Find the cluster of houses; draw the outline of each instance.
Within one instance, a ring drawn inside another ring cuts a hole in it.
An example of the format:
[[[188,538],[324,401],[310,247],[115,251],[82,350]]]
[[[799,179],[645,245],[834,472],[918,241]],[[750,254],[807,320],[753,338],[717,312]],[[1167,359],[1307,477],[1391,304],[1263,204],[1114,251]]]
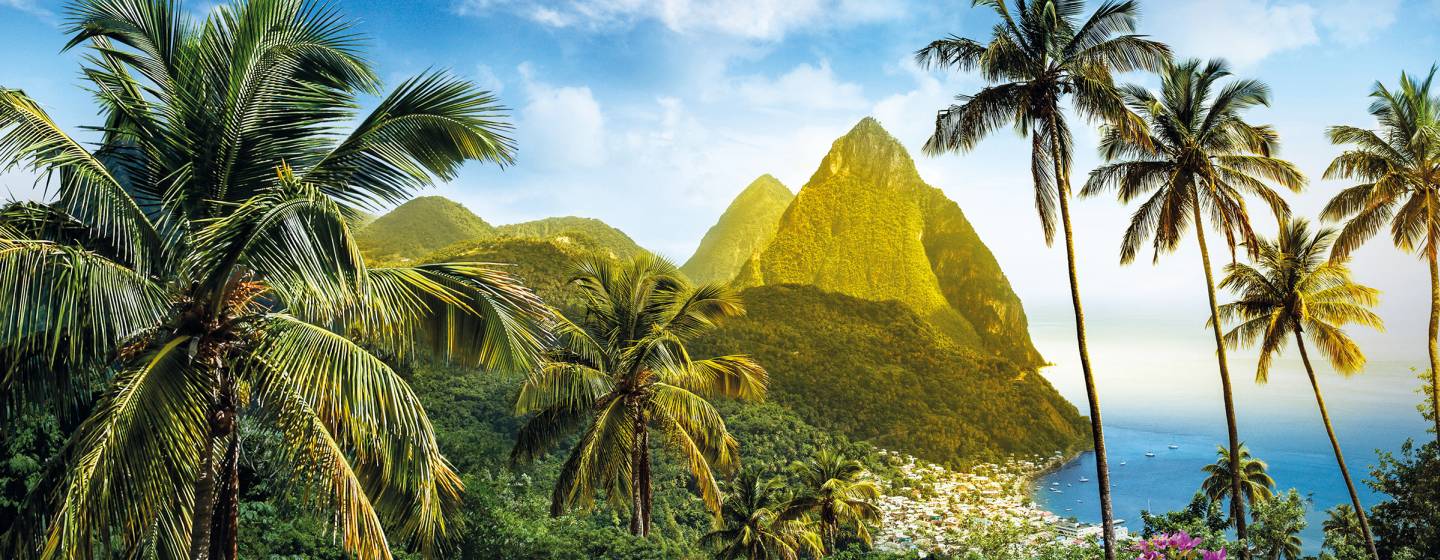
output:
[[[1035,504],[1029,491],[1031,481],[1040,473],[1064,461],[1063,457],[1009,460],[1001,464],[979,464],[961,473],[893,451],[881,451],[882,455],[898,472],[898,477],[882,484],[883,495],[878,505],[884,518],[874,537],[875,548],[885,551],[917,551],[923,553],[957,553],[973,547],[977,537],[1005,532],[1014,536],[1018,547],[1056,540],[1076,541],[1097,536],[1101,528],[1061,518]]]

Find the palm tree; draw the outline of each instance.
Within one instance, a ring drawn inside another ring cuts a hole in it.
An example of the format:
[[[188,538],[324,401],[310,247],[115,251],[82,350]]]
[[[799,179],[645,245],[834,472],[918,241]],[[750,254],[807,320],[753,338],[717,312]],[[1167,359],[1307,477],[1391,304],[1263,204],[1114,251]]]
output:
[[[730,466],[736,459],[737,444],[707,397],[726,397],[762,400],[769,379],[764,369],[746,356],[732,355],[696,360],[685,345],[726,317],[740,315],[744,310],[734,291],[720,283],[692,286],[672,263],[646,253],[624,263],[598,257],[580,261],[573,283],[584,308],[580,320],[557,319],[559,343],[542,369],[524,382],[515,405],[519,414],[536,413],[520,431],[511,457],[517,461],[531,461],[582,425],[586,427],[563,466],[552,496],[552,516],[574,508],[590,508],[597,493],[604,492],[616,506],[631,506],[630,532],[641,537],[650,533],[652,503],[650,437],[652,427],[662,430],[670,447],[685,459],[706,506],[718,516],[721,512],[721,496],[712,468]]]
[[[789,503],[787,515],[792,516],[808,513],[817,517],[827,554],[835,552],[836,539],[841,528],[852,528],[855,537],[868,544],[872,541],[867,524],[880,521],[881,514],[875,503],[880,497],[879,487],[866,476],[866,471],[861,463],[828,449],[821,449],[812,459],[792,464],[791,470],[798,479],[801,489],[796,497]]]
[[[1252,457],[1245,445],[1240,443],[1238,457],[1232,457],[1230,450],[1223,446],[1217,446],[1217,461],[1201,468],[1208,475],[1202,482],[1201,491],[1213,501],[1231,500],[1232,510],[1239,509],[1242,517],[1248,504],[1252,505],[1273,498],[1274,481],[1268,474],[1268,465],[1263,461]],[[1232,482],[1237,479],[1241,481],[1239,493],[1234,491]],[[1239,471],[1231,471],[1238,462]],[[1240,476],[1233,476],[1231,472],[1238,472]],[[1231,497],[1240,496],[1238,500]]]
[[[1374,131],[1353,126],[1333,126],[1326,132],[1333,144],[1347,144],[1351,148],[1335,158],[1324,174],[1325,179],[1355,179],[1359,184],[1342,190],[1323,208],[1322,217],[1331,222],[1349,218],[1334,244],[1333,256],[1343,258],[1377,233],[1388,221],[1392,240],[1396,247],[1409,252],[1419,251],[1428,262],[1432,296],[1428,337],[1428,347],[1432,385],[1431,400],[1434,409],[1440,410],[1440,311],[1440,209],[1440,97],[1430,92],[1437,68],[1433,67],[1422,82],[1402,72],[1398,92],[1378,82],[1372,87],[1370,112],[1378,121],[1379,129]],[[1440,440],[1440,413],[1434,417],[1437,440]]]
[[[359,211],[402,201],[436,178],[449,179],[468,159],[507,164],[513,152],[502,110],[491,95],[466,82],[433,72],[404,82],[355,124],[356,95],[381,88],[348,22],[331,9],[300,0],[252,0],[219,6],[198,23],[172,1],[96,0],[71,4],[70,45],[89,48],[83,67],[104,116],[92,149],[70,137],[23,91],[0,88],[0,166],[24,166],[48,180],[50,202],[9,204],[0,213],[0,392],[9,402],[88,411],[0,544],[0,557],[88,556],[98,551],[166,557],[233,558],[237,555],[239,421],[272,428],[304,501],[330,519],[344,551],[360,558],[389,558],[391,544],[434,550],[461,491],[460,481],[439,451],[430,421],[410,386],[371,351],[403,360],[428,350],[465,364],[516,371],[537,363],[544,305],[502,270],[481,264],[438,264],[407,268],[368,268],[350,232]],[[98,381],[105,388],[93,405],[81,388]]]
[[[1362,534],[1356,510],[1347,504],[1339,504],[1326,511],[1327,517],[1322,523],[1322,530],[1327,533],[1335,532],[1353,536],[1358,536]]]
[[[786,506],[788,500],[783,481],[777,478],[762,479],[754,470],[745,470],[740,473],[730,486],[732,490],[723,501],[721,527],[703,536],[700,544],[716,550],[716,558],[723,560],[798,560],[803,553],[817,558],[823,554],[823,545],[819,536],[809,526],[808,520],[787,515]]]
[[[1349,375],[1362,371],[1366,360],[1358,345],[1340,329],[1344,324],[1355,323],[1383,329],[1383,321],[1368,308],[1378,304],[1378,291],[1353,282],[1344,258],[1328,261],[1327,257],[1337,233],[1326,228],[1311,234],[1308,222],[1299,219],[1283,222],[1276,243],[1257,238],[1255,266],[1236,263],[1230,265],[1221,286],[1239,294],[1239,300],[1219,307],[1222,320],[1239,324],[1226,335],[1226,343],[1231,347],[1261,344],[1256,381],[1266,383],[1271,362],[1292,335],[1298,348],[1339,467],[1356,511],[1360,512],[1359,524],[1372,555],[1378,560],[1364,511],[1346,465],[1305,344],[1306,334],[1339,373]]]
[[[1092,171],[1080,196],[1092,196],[1114,189],[1123,203],[1147,196],[1133,215],[1122,242],[1121,262],[1131,263],[1147,239],[1153,239],[1154,259],[1177,248],[1187,228],[1194,227],[1203,267],[1220,373],[1231,455],[1238,459],[1239,441],[1228,365],[1218,313],[1215,287],[1205,235],[1204,217],[1208,215],[1213,226],[1223,233],[1233,259],[1237,244],[1255,241],[1244,195],[1258,196],[1278,216],[1288,215],[1288,206],[1267,181],[1298,191],[1306,180],[1293,164],[1274,157],[1279,138],[1269,126],[1248,124],[1241,114],[1251,107],[1268,104],[1268,87],[1255,80],[1234,80],[1220,88],[1218,82],[1230,74],[1224,62],[1189,60],[1166,66],[1161,72],[1162,88],[1158,96],[1140,86],[1128,85],[1122,88],[1126,102],[1145,124],[1137,128],[1127,121],[1108,125],[1102,134],[1101,152],[1108,163]],[[1238,507],[1231,509],[1239,540],[1245,542],[1246,522]],[[1238,493],[1242,481],[1235,479],[1231,490]]]
[[[1085,10],[1084,0],[1037,0],[1017,3],[1013,15],[1004,0],[973,0],[973,6],[990,6],[1000,19],[987,43],[956,36],[936,40],[915,54],[921,67],[949,67],[961,71],[978,70],[991,85],[973,95],[957,97],[960,103],[938,111],[934,132],[922,148],[927,155],[970,151],[982,139],[1007,124],[1023,135],[1030,135],[1035,203],[1047,244],[1053,243],[1057,203],[1063,231],[1080,361],[1087,393],[1103,525],[1105,559],[1115,558],[1113,515],[1102,418],[1089,355],[1074,252],[1074,238],[1069,208],[1072,143],[1066,115],[1060,104],[1067,98],[1082,118],[1124,119],[1125,109],[1113,84],[1112,72],[1159,69],[1171,56],[1167,46],[1134,33],[1139,10],[1137,1],[1104,1],[1083,23],[1080,18]]]

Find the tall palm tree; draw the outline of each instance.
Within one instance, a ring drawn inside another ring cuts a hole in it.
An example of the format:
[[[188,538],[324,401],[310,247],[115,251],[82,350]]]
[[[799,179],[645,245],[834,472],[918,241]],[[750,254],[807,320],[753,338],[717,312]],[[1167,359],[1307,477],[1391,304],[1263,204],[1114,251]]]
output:
[[[392,543],[434,550],[462,484],[438,449],[430,421],[407,383],[371,352],[404,359],[426,349],[463,363],[505,370],[528,369],[538,358],[543,304],[505,273],[489,265],[441,264],[407,268],[368,268],[350,232],[359,211],[401,201],[436,178],[450,179],[467,159],[507,164],[513,152],[502,110],[490,94],[444,74],[427,74],[404,82],[355,123],[356,95],[377,92],[381,84],[357,48],[360,40],[340,13],[302,0],[251,0],[222,5],[198,22],[171,1],[95,0],[71,4],[70,47],[87,47],[83,68],[103,115],[93,149],[71,138],[23,91],[0,88],[0,166],[24,166],[48,181],[49,202],[8,204],[0,213],[0,392],[8,401],[89,410],[0,544],[0,557],[87,556],[108,549],[129,556],[147,548],[158,557],[233,558],[237,555],[239,419],[274,428],[302,499],[331,519],[342,547],[355,557],[389,558]],[[106,388],[92,405],[78,388],[96,380]]]
[[[1402,250],[1421,253],[1428,262],[1432,295],[1428,339],[1433,408],[1440,410],[1440,297],[1440,214],[1440,97],[1430,91],[1437,68],[1433,67],[1424,80],[1418,80],[1402,72],[1398,91],[1377,82],[1372,88],[1370,112],[1378,121],[1378,131],[1350,126],[1335,126],[1326,131],[1332,143],[1349,145],[1350,149],[1335,158],[1324,174],[1325,179],[1351,179],[1360,183],[1339,192],[1322,211],[1323,219],[1335,221],[1348,219],[1335,242],[1332,254],[1336,257],[1345,257],[1378,232],[1388,221],[1393,244]],[[1434,418],[1437,440],[1440,440],[1440,413]]]
[[[821,449],[812,459],[792,464],[791,470],[799,480],[800,490],[788,507],[787,515],[794,516],[807,513],[815,516],[819,523],[826,553],[833,553],[838,535],[842,528],[849,528],[858,539],[869,544],[871,539],[867,524],[880,521],[881,513],[875,503],[880,497],[879,487],[866,476],[866,471],[861,463],[828,449]]]
[[[624,263],[597,257],[580,261],[572,283],[583,305],[583,316],[574,322],[560,317],[556,332],[560,341],[542,369],[524,382],[515,405],[519,414],[535,414],[520,431],[511,457],[518,461],[530,461],[583,425],[584,429],[562,469],[552,496],[552,515],[592,506],[595,494],[603,492],[617,506],[630,505],[632,533],[640,537],[650,533],[652,496],[650,430],[662,429],[670,447],[686,460],[706,506],[719,516],[722,498],[712,469],[730,466],[736,459],[737,444],[707,397],[726,397],[762,400],[769,379],[764,369],[745,355],[695,359],[685,345],[724,318],[744,312],[736,293],[721,283],[692,286],[672,263],[646,253]]]
[[[787,515],[786,505],[788,500],[783,481],[777,478],[762,479],[757,472],[748,469],[741,472],[730,486],[732,491],[726,495],[722,509],[721,527],[701,537],[701,544],[716,550],[716,558],[723,560],[798,560],[803,554],[819,558],[824,552],[820,536],[810,528],[808,520],[803,516]]]
[[[1241,442],[1238,456],[1232,456],[1230,449],[1223,446],[1217,446],[1217,462],[1203,466],[1202,471],[1206,473],[1206,478],[1202,481],[1201,490],[1210,500],[1218,502],[1229,499],[1232,505],[1232,510],[1238,508],[1242,517],[1249,505],[1268,500],[1273,497],[1274,480],[1268,475],[1268,465],[1263,461],[1251,456],[1247,447]],[[1237,479],[1241,481],[1239,492],[1235,492],[1232,482]],[[1238,462],[1238,470],[1232,470]],[[1238,477],[1231,474],[1235,472],[1239,472]],[[1239,499],[1232,498],[1239,495]]]
[[[1012,13],[1005,0],[973,0],[973,6],[990,6],[999,17],[988,43],[956,36],[936,40],[916,53],[916,60],[922,67],[947,67],[962,71],[978,70],[991,85],[937,113],[934,132],[924,145],[926,155],[970,151],[982,139],[1006,124],[1032,139],[1031,167],[1036,207],[1047,244],[1053,243],[1057,204],[1064,238],[1079,357],[1086,388],[1096,463],[1106,560],[1115,558],[1114,529],[1107,458],[1099,400],[1091,365],[1079,288],[1069,204],[1072,143],[1067,116],[1061,105],[1066,98],[1081,118],[1124,119],[1125,109],[1113,84],[1112,73],[1158,69],[1171,57],[1167,46],[1134,33],[1139,10],[1137,1],[1104,1],[1085,21],[1080,19],[1086,8],[1084,0],[1020,0]]]
[[[1272,360],[1293,336],[1307,373],[1334,454],[1354,507],[1359,512],[1359,524],[1373,557],[1378,560],[1367,520],[1335,434],[1305,343],[1307,336],[1338,372],[1348,375],[1363,371],[1366,359],[1358,346],[1340,327],[1352,323],[1383,329],[1383,320],[1369,309],[1378,303],[1378,291],[1352,281],[1344,259],[1328,260],[1328,254],[1337,232],[1324,228],[1311,234],[1307,220],[1298,219],[1283,222],[1276,242],[1257,238],[1255,266],[1236,263],[1230,265],[1221,286],[1239,294],[1239,301],[1220,306],[1220,316],[1224,322],[1238,324],[1225,337],[1230,347],[1261,344],[1256,380],[1265,383]]]
[[[1267,181],[1298,191],[1306,181],[1295,165],[1273,156],[1278,147],[1278,136],[1269,126],[1246,123],[1242,113],[1253,106],[1268,104],[1268,87],[1256,80],[1234,80],[1221,87],[1219,82],[1231,74],[1223,61],[1188,60],[1168,65],[1161,71],[1162,88],[1158,95],[1137,85],[1123,86],[1125,101],[1145,124],[1137,128],[1129,121],[1111,124],[1103,131],[1100,149],[1108,163],[1092,171],[1080,196],[1092,196],[1115,189],[1122,203],[1146,197],[1134,214],[1122,241],[1121,263],[1131,263],[1147,239],[1153,240],[1154,259],[1177,248],[1186,230],[1193,226],[1200,250],[1219,367],[1231,455],[1238,460],[1239,441],[1230,377],[1217,305],[1215,287],[1203,220],[1208,214],[1212,226],[1222,232],[1233,259],[1237,245],[1255,241],[1244,195],[1259,197],[1277,216],[1288,215],[1288,206]],[[1238,507],[1231,508],[1239,539],[1245,541],[1246,521]],[[1242,481],[1235,479],[1232,490],[1238,493]]]

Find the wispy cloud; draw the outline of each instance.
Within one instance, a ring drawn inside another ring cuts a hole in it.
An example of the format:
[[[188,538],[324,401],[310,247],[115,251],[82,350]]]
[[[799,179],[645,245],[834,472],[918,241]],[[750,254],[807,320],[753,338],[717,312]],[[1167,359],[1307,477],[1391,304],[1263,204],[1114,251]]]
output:
[[[49,21],[55,19],[55,13],[40,4],[34,0],[0,0],[0,7],[11,8],[43,19]]]
[[[548,0],[537,2],[523,2],[515,0],[458,0],[452,7],[456,14],[479,17],[503,9],[544,25],[557,28],[602,29],[626,28],[647,20],[657,21],[675,33],[713,33],[756,40],[779,40],[796,29],[824,29],[898,18],[904,14],[904,0],[674,0],[660,1],[638,0]]]

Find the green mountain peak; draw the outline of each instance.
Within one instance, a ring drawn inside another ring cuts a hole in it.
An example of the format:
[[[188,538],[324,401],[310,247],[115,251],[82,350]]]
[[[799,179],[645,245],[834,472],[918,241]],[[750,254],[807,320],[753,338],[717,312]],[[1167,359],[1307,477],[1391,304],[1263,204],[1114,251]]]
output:
[[[1027,369],[1044,364],[1030,341],[1024,310],[992,254],[974,231],[957,204],[921,179],[906,149],[875,120],[867,117],[836,141],[780,219],[773,240],[742,268],[735,281],[742,286],[803,284],[871,301],[895,300],[915,311],[965,346],[1004,357]]]
[[[734,278],[744,264],[767,245],[773,237],[781,215],[794,197],[793,193],[773,176],[766,174],[757,178],[736,197],[714,225],[707,231],[694,254],[680,269],[696,282],[727,281]]]
[[[492,236],[495,228],[459,203],[440,196],[422,196],[407,201],[386,214],[371,221],[357,232],[356,238],[368,258],[378,260],[412,260],[456,242]]]

